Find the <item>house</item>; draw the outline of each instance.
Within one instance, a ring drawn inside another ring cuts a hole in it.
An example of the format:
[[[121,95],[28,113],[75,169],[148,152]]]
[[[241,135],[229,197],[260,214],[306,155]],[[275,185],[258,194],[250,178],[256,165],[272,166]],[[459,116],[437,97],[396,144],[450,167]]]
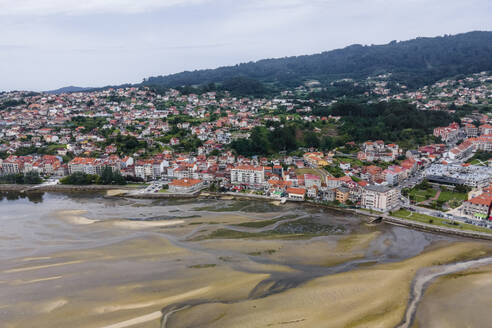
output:
[[[450,126],[444,127],[436,127],[433,132],[434,137],[439,137],[446,143],[453,143],[457,141],[459,137],[460,128],[458,123],[454,122],[449,125]]]
[[[277,175],[281,178],[283,178],[283,167],[280,165],[274,165],[272,171],[273,174]]]
[[[317,186],[314,186],[307,188],[307,197],[310,198],[316,198],[318,194],[318,188]]]
[[[372,166],[366,166],[362,168],[361,177],[362,179],[367,180],[372,182],[383,179],[383,172],[382,168],[374,165],[370,165]]]
[[[492,133],[492,125],[488,124],[484,124],[479,126],[480,135],[491,135]]]
[[[297,188],[289,187],[291,188],[287,188],[286,191],[290,200],[303,201],[304,201],[306,194],[306,189],[302,188]]]
[[[306,188],[310,188],[314,186],[318,187],[319,189],[321,186],[321,180],[319,176],[311,174],[304,174],[304,184]]]
[[[174,137],[170,139],[170,144],[173,146],[179,145],[180,144],[180,140],[178,138]]]
[[[340,187],[335,189],[335,198],[338,202],[342,203],[346,203],[349,199],[350,194],[350,190],[346,187]]]
[[[331,189],[336,188],[342,185],[342,181],[340,179],[328,176],[326,178],[326,183],[327,187]]]
[[[331,202],[335,200],[336,196],[336,189],[324,188],[321,191],[321,197],[324,201],[328,201]]]
[[[172,181],[169,185],[169,190],[170,192],[179,193],[189,193],[194,192],[200,190],[203,186],[203,181],[198,179],[179,179]]]
[[[474,125],[472,124],[465,124],[464,130],[468,138],[469,137],[474,137],[478,136],[479,129]]]
[[[462,211],[466,215],[472,216],[476,218],[483,219],[490,218],[491,214],[492,200],[492,192],[485,192],[480,195],[469,200],[464,202]]]

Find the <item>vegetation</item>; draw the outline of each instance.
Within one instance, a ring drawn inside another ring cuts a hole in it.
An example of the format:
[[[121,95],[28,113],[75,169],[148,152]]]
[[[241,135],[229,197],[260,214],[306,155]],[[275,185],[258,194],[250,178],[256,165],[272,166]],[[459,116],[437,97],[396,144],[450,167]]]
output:
[[[286,222],[279,225],[275,229],[261,232],[244,232],[227,229],[219,229],[214,231],[207,235],[197,237],[196,240],[211,239],[230,239],[253,238],[278,238],[297,239],[312,238],[318,236],[330,234],[337,234],[344,231],[344,226],[335,226],[319,223],[315,220],[311,218],[305,218],[297,220]]]
[[[433,225],[463,230],[476,231],[481,232],[492,233],[492,229],[485,228],[473,225],[449,220],[430,216],[413,212],[406,210],[400,210],[392,214],[392,215],[400,218],[407,219],[423,223],[431,224]]]
[[[34,154],[43,155],[55,155],[57,154],[57,150],[60,149],[66,148],[66,145],[56,144],[50,144],[45,147],[41,147],[39,148],[34,146],[26,147],[21,147],[16,150],[14,154],[14,155],[19,156],[25,156]]]
[[[417,203],[425,201],[434,197],[436,196],[437,190],[433,189],[430,185],[422,183],[423,184],[418,185],[411,189],[408,193],[408,195],[411,201],[413,201]]]
[[[398,142],[403,148],[409,148],[435,141],[430,139],[429,135],[436,126],[445,125],[450,123],[454,120],[448,113],[441,111],[424,112],[416,109],[414,105],[401,102],[382,102],[375,104],[343,103],[335,105],[331,110],[332,115],[342,116],[339,132],[342,135],[349,141],[362,142],[368,140],[384,140],[388,142]]]
[[[200,264],[198,265],[192,265],[187,267],[189,268],[200,269],[207,268],[211,268],[216,266],[216,264]]]
[[[268,92],[250,80],[276,85],[280,88],[295,87],[308,80],[316,79],[328,87],[329,82],[343,78],[362,78],[392,71],[391,80],[395,83],[403,83],[411,88],[415,88],[433,83],[442,78],[460,74],[468,74],[492,69],[492,64],[489,59],[492,48],[492,32],[471,32],[452,36],[429,38],[418,38],[413,40],[400,42],[393,41],[385,45],[354,45],[341,49],[308,56],[301,56],[276,59],[268,59],[215,69],[191,71],[165,76],[150,77],[144,80],[142,85],[173,87],[221,83],[234,86],[240,85],[239,90],[255,93]],[[240,83],[230,80],[241,77]],[[354,93],[361,92],[354,89]]]
[[[249,78],[243,77],[236,77],[225,80],[220,89],[224,90],[229,91],[234,95],[241,96],[250,96],[261,97],[269,92],[265,85],[257,80]]]
[[[39,184],[43,181],[37,172],[29,172],[25,174],[18,173],[20,174],[15,174],[1,175],[0,178],[0,184]]]
[[[311,122],[294,121],[282,125],[270,123],[266,126],[254,127],[248,139],[239,139],[232,142],[230,146],[237,153],[244,156],[263,155],[272,155],[281,152],[294,152],[300,147],[312,147],[325,150],[342,145],[350,141],[362,142],[368,140],[383,140],[397,143],[404,148],[412,148],[420,144],[427,144],[437,141],[431,134],[432,130],[437,126],[449,124],[455,119],[444,111],[432,111],[426,112],[418,110],[411,104],[400,102],[365,104],[354,102],[338,103],[330,108],[319,109],[318,115],[331,115],[342,116],[338,129],[339,136],[334,137],[326,134],[313,132],[314,126]],[[354,160],[354,164],[360,164],[360,161]],[[357,150],[348,149],[349,153]]]
[[[76,127],[80,127],[81,126],[84,128],[83,132],[88,133],[92,131],[97,128],[102,128],[103,125],[107,123],[106,118],[98,117],[92,118],[94,117],[76,116],[71,119],[71,124]]]
[[[10,108],[25,104],[26,103],[22,100],[8,99],[1,102],[0,103],[0,110],[3,110],[10,109]]]
[[[345,174],[343,170],[338,166],[325,166],[324,169],[330,173],[333,177],[338,178],[345,176]]]
[[[113,171],[110,167],[105,167],[100,175],[92,175],[81,172],[76,172],[61,179],[60,183],[68,185],[90,185],[94,184],[103,185],[125,185],[126,181],[124,177],[117,171]]]
[[[296,215],[292,215],[288,216],[281,216],[283,217],[268,220],[254,221],[237,224],[235,226],[245,227],[252,228],[263,228],[271,225],[283,220],[296,218]]]
[[[148,145],[145,141],[136,139],[137,137],[118,134],[117,136],[107,138],[106,145],[116,144],[117,149],[118,153],[122,155],[130,155],[141,149],[146,149]]]
[[[259,126],[253,128],[251,135],[249,139],[239,139],[232,142],[230,146],[239,154],[244,156],[263,155],[278,153],[280,151],[295,151],[298,147],[298,141],[296,138],[296,127],[291,125],[283,128],[278,128],[273,131],[271,131],[265,127]]]
[[[470,158],[467,162],[473,165],[487,165],[487,161],[492,158],[492,152],[481,151],[477,151],[474,155],[474,156]]]

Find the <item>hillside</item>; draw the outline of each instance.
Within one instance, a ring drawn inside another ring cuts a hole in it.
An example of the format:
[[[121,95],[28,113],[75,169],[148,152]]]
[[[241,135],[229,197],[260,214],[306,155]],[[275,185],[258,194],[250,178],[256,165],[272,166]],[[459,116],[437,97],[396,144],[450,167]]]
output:
[[[415,88],[432,83],[440,79],[457,75],[492,70],[492,32],[481,32],[477,31],[451,36],[428,38],[419,38],[407,41],[398,42],[394,41],[384,45],[352,45],[345,48],[312,55],[263,60],[214,69],[190,71],[164,76],[151,77],[144,80],[142,85],[154,85],[164,87],[175,87],[187,85],[199,85],[215,83],[237,84],[237,79],[241,78],[251,88],[258,92],[257,81],[269,83],[282,88],[297,86],[308,79],[316,79],[325,84],[331,81],[342,78],[362,78],[379,74],[391,72],[393,81],[405,84],[411,88]]]
[[[73,86],[69,86],[67,87],[63,87],[55,90],[45,91],[45,93],[52,94],[72,93],[77,92],[88,92],[92,90],[94,90],[94,88],[88,88]]]

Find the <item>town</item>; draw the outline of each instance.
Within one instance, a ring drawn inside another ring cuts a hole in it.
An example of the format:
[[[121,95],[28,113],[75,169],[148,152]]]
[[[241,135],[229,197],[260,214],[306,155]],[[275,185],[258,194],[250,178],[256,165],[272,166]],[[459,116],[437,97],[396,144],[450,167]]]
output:
[[[345,208],[356,208],[430,222],[442,217],[442,222],[492,229],[491,215],[492,197],[492,118],[488,109],[492,98],[491,76],[481,73],[455,80],[448,80],[411,92],[401,92],[407,88],[400,85],[394,90],[388,88],[387,76],[374,77],[362,82],[344,81],[356,85],[362,83],[371,89],[363,94],[377,102],[408,101],[420,111],[444,111],[455,114],[458,106],[470,106],[457,123],[435,127],[429,138],[435,142],[409,147],[385,140],[368,140],[361,142],[335,139],[341,116],[317,114],[320,108],[328,108],[342,100],[338,98],[318,100],[309,98],[310,90],[316,92],[319,84],[315,81],[268,98],[237,97],[228,92],[208,91],[197,94],[176,89],[156,90],[148,87],[95,90],[91,92],[55,94],[23,92],[8,92],[0,94],[0,179],[2,183],[87,184],[129,184],[137,186],[133,194],[183,195],[201,192],[228,193],[282,201],[307,201]],[[273,131],[289,122],[299,122],[314,130],[305,133],[305,140],[314,133],[314,141],[292,151],[280,151],[274,154],[241,155],[231,145],[251,137],[257,127],[267,127],[267,131]]]

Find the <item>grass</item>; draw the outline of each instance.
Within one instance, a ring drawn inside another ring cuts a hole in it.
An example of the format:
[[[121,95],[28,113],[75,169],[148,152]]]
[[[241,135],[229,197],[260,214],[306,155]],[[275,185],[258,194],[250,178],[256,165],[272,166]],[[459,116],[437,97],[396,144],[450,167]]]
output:
[[[63,144],[52,144],[54,145],[50,145],[46,147],[46,151],[49,153],[55,151],[59,149],[66,149],[67,147],[67,145]]]
[[[470,162],[471,165],[484,166],[487,164],[485,163],[484,162],[477,159],[475,159]]]
[[[338,161],[336,162],[349,163],[353,166],[364,166],[364,162],[355,158],[346,157],[342,157],[336,156],[338,157],[334,157],[334,160]]]
[[[415,188],[411,190],[410,189],[409,195],[414,197],[412,198],[414,198],[416,202],[422,202],[432,198],[436,195],[437,191],[434,189],[421,189]]]
[[[461,230],[475,231],[479,232],[492,233],[492,229],[480,227],[470,224],[463,223],[435,217],[413,212],[406,210],[400,210],[391,214],[396,217],[433,225],[445,227],[449,228],[450,227]]]
[[[311,174],[320,177],[320,179],[323,179],[323,177],[317,170],[310,168],[299,168],[301,169],[296,169],[295,171],[297,175]]]
[[[149,186],[149,184],[143,183],[132,183],[125,185],[128,187],[145,187]]]
[[[450,191],[441,191],[440,195],[438,199],[440,201],[442,201],[447,202],[452,200],[463,201],[467,200],[467,194]]]

